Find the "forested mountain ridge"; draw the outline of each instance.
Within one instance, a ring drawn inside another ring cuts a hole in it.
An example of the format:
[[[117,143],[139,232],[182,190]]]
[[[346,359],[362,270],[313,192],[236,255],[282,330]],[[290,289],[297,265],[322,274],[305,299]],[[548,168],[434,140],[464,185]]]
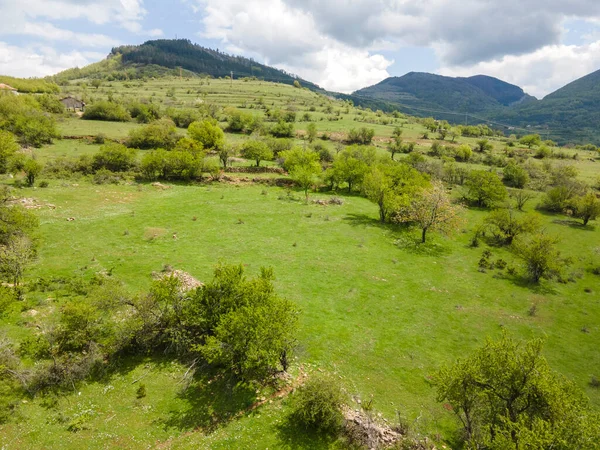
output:
[[[140,45],[127,45],[113,48],[105,60],[82,68],[69,69],[51,77],[58,82],[71,80],[85,77],[96,78],[130,79],[166,75],[179,74],[181,69],[187,75],[204,75],[217,78],[222,77],[229,77],[233,71],[234,78],[254,77],[268,81],[289,84],[299,81],[302,86],[317,90],[321,90],[317,85],[281,70],[261,64],[249,58],[231,55],[195,44],[186,39],[169,40],[164,39],[148,41]]]
[[[430,116],[455,122],[461,122],[465,117],[471,122],[481,122],[492,121],[503,125],[507,131],[514,127],[536,131],[561,143],[584,143],[589,142],[600,143],[600,70],[577,80],[539,100],[527,94],[520,88],[495,78],[482,75],[465,78],[455,78],[425,73],[412,72],[401,77],[390,77],[375,85],[355,91],[351,96],[356,104],[366,105],[375,100],[383,103],[386,109],[396,109],[409,114],[425,117]]]
[[[397,104],[408,108],[439,109],[457,112],[479,113],[488,111],[497,110],[509,105],[533,98],[525,93],[521,88],[491,77],[480,75],[468,78],[456,78],[427,73],[411,72],[401,77],[390,77],[375,85],[355,91],[352,96],[372,98]]]

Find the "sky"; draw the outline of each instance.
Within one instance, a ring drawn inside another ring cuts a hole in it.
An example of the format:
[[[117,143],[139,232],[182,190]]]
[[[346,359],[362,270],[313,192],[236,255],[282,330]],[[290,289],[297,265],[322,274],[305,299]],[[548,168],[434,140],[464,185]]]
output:
[[[425,71],[450,76],[490,75],[520,86],[528,93],[540,98],[576,79],[600,68],[600,0],[235,0],[0,0],[0,74],[24,77],[42,77],[76,66],[80,67],[105,58],[113,46],[142,43],[157,38],[185,38],[201,45],[243,55],[288,71],[330,90],[347,93],[376,83],[390,76],[401,76],[410,71]]]

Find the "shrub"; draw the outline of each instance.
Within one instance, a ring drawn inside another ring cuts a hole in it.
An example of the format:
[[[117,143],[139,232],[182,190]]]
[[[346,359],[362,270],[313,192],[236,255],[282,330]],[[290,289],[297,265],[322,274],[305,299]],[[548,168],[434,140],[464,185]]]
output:
[[[220,128],[215,120],[207,119],[200,122],[197,121],[190,124],[188,128],[188,133],[189,137],[201,143],[205,149],[220,149],[224,144],[224,134],[222,129]]]
[[[469,145],[463,144],[454,149],[454,156],[457,161],[461,161],[465,162],[471,159],[473,153],[472,149]]]
[[[374,129],[363,127],[357,130],[352,128],[348,133],[347,138],[347,143],[352,144],[369,145],[374,137],[375,133]]]
[[[270,132],[274,137],[286,138],[290,138],[294,136],[294,123],[290,122],[285,122],[284,120],[280,120],[278,123],[271,127]]]
[[[131,117],[135,119],[140,123],[149,123],[159,119],[161,116],[160,109],[157,105],[150,103],[151,104],[137,103],[130,104],[128,109]]]
[[[54,118],[48,114],[40,110],[40,106],[34,98],[29,96],[5,96],[0,96],[0,128],[11,132],[17,136],[20,143],[24,145],[31,146],[40,147],[44,144],[52,143],[53,139],[59,137]]]
[[[105,169],[114,172],[123,172],[129,170],[136,166],[137,150],[129,148],[121,144],[111,143],[101,147],[97,153],[93,155],[92,166],[94,170]]]
[[[131,120],[131,116],[124,106],[118,103],[103,100],[86,107],[86,110],[82,116],[82,119],[91,120],[114,121],[126,122]]]
[[[304,428],[309,429],[328,434],[336,434],[340,429],[343,423],[343,417],[342,408],[345,402],[345,397],[340,386],[332,377],[318,376],[312,376],[304,385],[299,388],[292,399],[293,405],[289,420],[294,423],[299,425]]]
[[[550,157],[552,155],[552,151],[547,146],[543,145],[541,145],[536,151],[534,156],[538,159],[542,159]]]
[[[503,169],[503,179],[504,183],[508,185],[516,188],[523,189],[529,180],[529,175],[525,169],[521,166],[512,161]]]
[[[201,120],[202,116],[198,110],[190,108],[177,109],[175,108],[170,108],[166,110],[166,115],[174,122],[177,127],[182,128],[188,128],[191,123]]]
[[[161,148],[170,149],[174,147],[179,138],[175,125],[170,119],[159,119],[141,128],[130,131],[126,146],[135,148],[144,149]]]
[[[19,146],[14,135],[7,131],[0,130],[0,174],[3,174],[7,172],[9,164],[9,159],[19,150]]]

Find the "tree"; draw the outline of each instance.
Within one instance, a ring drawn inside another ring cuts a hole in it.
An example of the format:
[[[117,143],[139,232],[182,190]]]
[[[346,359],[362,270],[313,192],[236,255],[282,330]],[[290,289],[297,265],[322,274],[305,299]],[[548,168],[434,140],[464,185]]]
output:
[[[523,189],[510,189],[509,192],[510,197],[514,199],[517,207],[519,211],[523,211],[525,204],[530,200],[536,197],[531,191],[527,191]]]
[[[351,192],[354,187],[361,184],[365,176],[369,170],[368,164],[352,156],[345,152],[341,152],[335,160],[332,166],[333,177],[339,182],[345,182],[348,186],[348,192]]]
[[[452,142],[455,142],[455,139],[461,136],[462,134],[461,129],[456,127],[452,127],[449,132]]]
[[[229,145],[224,145],[218,150],[218,154],[220,162],[223,164],[223,169],[226,169],[229,162],[230,158],[236,155],[237,153],[237,148],[233,146]]]
[[[516,215],[512,208],[501,208],[493,211],[484,219],[484,223],[494,236],[497,242],[501,245],[511,245],[514,239],[521,234],[537,232],[541,227],[541,220],[538,214],[528,214]]]
[[[565,268],[569,266],[571,262],[569,258],[562,258],[560,252],[556,247],[558,239],[543,233],[539,233],[527,239],[518,239],[512,244],[516,255],[524,261],[526,272],[529,277],[534,283],[538,283],[542,279],[551,279],[557,277],[561,277]]]
[[[589,407],[589,402],[579,388],[572,382],[552,371],[542,353],[543,342],[538,339],[523,343],[517,341],[505,334],[498,340],[487,340],[486,344],[472,355],[440,370],[433,378],[438,401],[447,402],[462,425],[466,447],[470,449],[521,449],[530,448],[566,450],[576,448],[596,448],[600,437],[599,416]]]
[[[529,134],[531,135],[526,135],[521,138],[519,142],[523,145],[525,145],[530,149],[534,146],[539,145],[542,143],[541,138],[539,134]]]
[[[0,245],[0,274],[11,283],[20,297],[20,284],[26,267],[31,261],[35,254],[34,246],[29,238],[24,235],[17,235],[9,238],[7,244]]]
[[[283,151],[278,155],[282,161],[282,166],[289,172],[292,179],[304,190],[307,203],[308,201],[308,190],[318,181],[318,177],[322,171],[319,154],[312,150],[308,150],[298,147],[291,150]]]
[[[19,146],[14,135],[12,133],[0,129],[0,174],[3,174],[7,172],[9,165],[9,159],[19,150]]]
[[[102,80],[100,79],[93,79],[91,83],[93,87],[95,87],[97,90],[102,84]]]
[[[401,153],[403,149],[403,142],[401,136],[394,136],[392,140],[389,144],[387,148],[391,155],[391,159],[394,160],[394,157],[396,153]]]
[[[290,176],[303,190],[305,194],[305,199],[308,204],[309,197],[308,190],[316,184],[322,171],[320,164],[316,164],[303,164],[294,166],[290,171]]]
[[[477,140],[477,148],[476,146],[477,151],[481,153],[492,150],[493,146],[487,139]]]
[[[317,128],[315,124],[314,123],[310,123],[307,127],[307,139],[311,144],[317,137]]]
[[[224,132],[218,125],[215,119],[206,119],[204,120],[191,123],[188,128],[188,135],[193,139],[201,143],[205,149],[219,149],[224,145],[225,141]]]
[[[242,147],[241,152],[242,157],[248,159],[256,161],[256,167],[260,167],[260,160],[269,160],[273,159],[273,152],[265,142],[257,140],[249,140],[244,143]]]
[[[529,180],[529,175],[525,168],[512,161],[503,169],[503,180],[506,185],[521,189],[523,189]]]
[[[192,339],[192,350],[197,351],[210,363],[221,366],[244,380],[262,380],[280,368],[287,371],[290,353],[295,347],[298,311],[292,303],[278,297],[274,291],[272,270],[263,268],[257,278],[250,280],[245,279],[243,266],[217,266],[213,281],[198,289],[184,307],[185,315],[191,322],[191,330],[199,333],[199,339]]]
[[[485,206],[490,207],[500,201],[504,200],[507,195],[507,191],[500,179],[495,173],[482,170],[472,170],[469,174],[465,183],[467,190],[467,198],[472,201],[478,206],[481,207]]]
[[[590,192],[583,196],[580,196],[574,199],[572,204],[573,206],[573,216],[582,220],[584,226],[586,226],[590,220],[595,220],[600,214],[600,201],[594,193]]]
[[[461,222],[460,217],[461,208],[452,204],[443,184],[439,181],[435,181],[430,188],[424,190],[413,198],[408,206],[397,211],[394,216],[393,220],[400,223],[414,223],[421,229],[422,235],[422,243],[426,243],[426,236],[428,231],[437,231],[448,234],[457,229]]]
[[[23,169],[26,175],[27,184],[31,187],[34,186],[36,177],[40,174],[43,168],[42,164],[32,158],[28,158],[23,165]]]

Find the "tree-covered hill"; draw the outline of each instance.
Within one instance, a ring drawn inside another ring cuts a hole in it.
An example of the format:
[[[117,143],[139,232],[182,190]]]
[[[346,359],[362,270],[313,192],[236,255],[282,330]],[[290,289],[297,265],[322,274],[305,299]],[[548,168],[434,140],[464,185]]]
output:
[[[426,73],[411,72],[401,77],[391,77],[373,86],[356,91],[353,95],[362,98],[367,97],[396,104],[409,110],[414,108],[416,112],[420,109],[445,110],[456,112],[477,113],[497,110],[507,105],[531,98],[518,87],[491,77],[479,76],[468,78],[455,78]],[[427,115],[427,111],[422,111]]]
[[[284,71],[261,64],[251,59],[239,56],[230,55],[219,51],[203,47],[185,39],[175,40],[156,40],[148,41],[140,45],[130,45],[113,48],[111,52],[105,60],[80,69],[70,69],[60,73],[53,77],[58,83],[80,78],[94,78],[131,79],[156,76],[179,74],[181,69],[187,75],[201,75],[215,77],[229,77],[233,71],[234,78],[254,77],[268,81],[291,84],[298,80],[302,86],[317,90],[318,86]]]

